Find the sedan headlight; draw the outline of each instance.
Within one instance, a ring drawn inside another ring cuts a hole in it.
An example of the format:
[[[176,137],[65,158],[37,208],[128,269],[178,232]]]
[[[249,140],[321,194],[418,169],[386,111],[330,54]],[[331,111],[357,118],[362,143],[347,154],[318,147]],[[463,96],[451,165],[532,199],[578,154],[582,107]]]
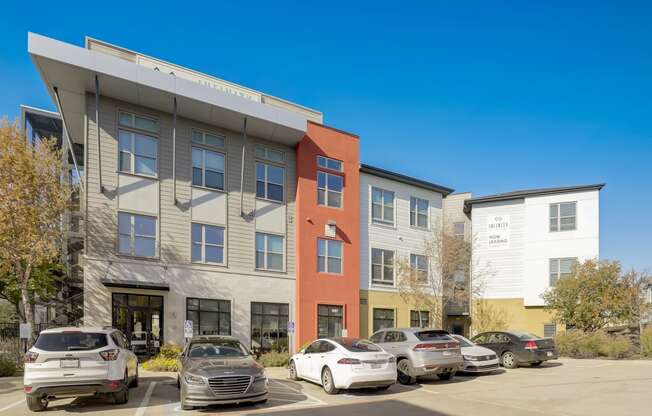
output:
[[[187,384],[192,385],[201,385],[205,384],[204,378],[199,376],[197,376],[190,374],[185,374],[184,378]]]
[[[266,380],[267,378],[267,377],[264,371],[263,372],[256,374],[255,378],[254,376],[254,381]]]
[[[477,361],[477,357],[468,355],[463,355],[464,360],[471,361]]]

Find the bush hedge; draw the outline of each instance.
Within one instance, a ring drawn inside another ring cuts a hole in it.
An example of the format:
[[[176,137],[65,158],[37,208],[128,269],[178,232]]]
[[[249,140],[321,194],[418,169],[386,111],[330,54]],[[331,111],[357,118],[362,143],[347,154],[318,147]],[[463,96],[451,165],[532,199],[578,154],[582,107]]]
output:
[[[0,377],[10,377],[16,375],[17,371],[18,371],[18,367],[14,359],[10,355],[6,354],[0,354]]]
[[[146,361],[142,364],[144,369],[148,371],[163,372],[174,372],[178,370],[178,365],[177,361],[179,355],[182,351],[182,347],[168,343],[161,346],[159,353],[154,357]]]
[[[278,352],[273,351],[262,354],[258,359],[258,362],[265,367],[283,367],[287,366],[290,358],[289,353],[285,352]]]
[[[559,351],[560,355],[575,358],[591,358],[604,357],[616,359],[630,357],[633,353],[633,346],[629,338],[621,335],[617,335],[611,336],[601,331],[592,332],[572,331],[567,331],[558,334],[555,338],[555,342]]]
[[[652,326],[648,326],[641,334],[640,338],[641,356],[646,357],[652,358]]]

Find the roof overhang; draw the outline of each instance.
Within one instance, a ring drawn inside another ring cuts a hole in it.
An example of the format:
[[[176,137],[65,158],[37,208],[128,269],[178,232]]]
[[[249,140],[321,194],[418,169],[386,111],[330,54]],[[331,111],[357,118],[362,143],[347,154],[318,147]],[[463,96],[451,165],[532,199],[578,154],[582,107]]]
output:
[[[83,142],[85,104],[85,93],[95,91],[95,76],[98,76],[101,95],[169,113],[173,113],[173,101],[177,98],[177,115],[236,131],[242,131],[244,117],[247,119],[247,134],[291,146],[296,145],[306,134],[308,117],[282,108],[254,101],[185,79],[161,72],[99,52],[70,44],[30,32],[28,36],[28,51],[54,101],[54,87],[58,88],[63,113],[73,141]]]

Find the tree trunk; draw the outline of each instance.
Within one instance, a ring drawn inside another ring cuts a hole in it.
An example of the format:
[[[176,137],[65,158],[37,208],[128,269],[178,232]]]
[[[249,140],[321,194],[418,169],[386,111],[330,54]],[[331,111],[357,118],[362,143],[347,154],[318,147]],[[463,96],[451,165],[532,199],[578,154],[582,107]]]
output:
[[[19,263],[16,267],[16,271],[21,283],[21,300],[23,311],[24,321],[31,326],[30,338],[28,340],[29,346],[34,342],[36,326],[35,324],[33,303],[29,296],[28,285],[31,273],[31,265],[28,264],[24,270]]]

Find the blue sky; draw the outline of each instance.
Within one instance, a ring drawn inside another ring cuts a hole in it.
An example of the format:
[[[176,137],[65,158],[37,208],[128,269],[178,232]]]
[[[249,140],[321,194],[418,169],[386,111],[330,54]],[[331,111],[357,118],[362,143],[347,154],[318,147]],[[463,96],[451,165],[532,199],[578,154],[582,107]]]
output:
[[[11,2],[3,5],[2,47],[0,51],[0,115],[17,116],[19,103],[54,108],[25,49],[28,30],[82,46],[85,34],[127,47],[324,111],[327,124],[361,135],[362,161],[480,195],[524,188],[607,182],[601,197],[601,257],[621,260],[624,266],[652,271],[652,72],[652,3],[560,2],[393,2],[318,2],[247,2],[247,7],[225,2],[97,2],[106,6],[94,10],[91,2]]]

